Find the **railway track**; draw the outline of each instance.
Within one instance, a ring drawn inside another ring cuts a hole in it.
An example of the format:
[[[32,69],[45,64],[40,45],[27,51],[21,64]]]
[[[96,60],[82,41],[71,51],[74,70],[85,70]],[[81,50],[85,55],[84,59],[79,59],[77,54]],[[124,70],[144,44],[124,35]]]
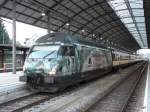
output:
[[[12,112],[21,111],[26,108],[28,108],[45,100],[54,96],[50,95],[47,95],[39,93],[34,93],[23,97],[18,98],[4,103],[0,104],[0,112]]]
[[[56,93],[55,94],[49,93],[33,92],[30,91],[26,92],[28,90],[23,91],[20,93],[20,91],[17,91],[19,92],[14,94],[14,95],[18,95],[19,97],[14,96],[14,98],[12,98],[12,94],[10,98],[10,99],[5,97],[8,97],[6,96],[8,95],[4,96],[5,98],[4,101],[0,99],[0,112],[20,112],[24,111],[24,110],[36,105],[41,103],[42,102],[49,100],[55,97],[64,97],[64,95],[71,94],[75,91],[79,90],[83,88],[84,88],[85,85],[88,85],[86,84],[82,84],[82,87],[78,88],[79,85],[73,86],[75,87],[68,88],[62,92]],[[22,95],[19,95],[21,94],[22,92]]]
[[[71,94],[75,91],[79,90],[83,88],[84,88],[85,85],[87,85],[87,84],[83,84],[81,88],[78,88],[79,85],[77,85],[71,88],[68,88],[62,92],[54,93],[56,94],[49,93],[33,92],[29,92],[28,95],[25,91],[26,95],[23,95],[17,98],[12,99],[7,101],[7,100],[4,102],[0,102],[0,112],[20,112],[25,111],[23,110],[33,107],[31,106],[35,106],[43,102],[51,99],[57,97],[55,98],[59,97],[57,98],[62,97],[64,97],[64,95]]]
[[[129,112],[130,109],[130,112],[134,112],[129,105],[127,105],[129,101],[133,103],[136,100],[133,100],[135,97],[133,95],[132,100],[129,100],[130,99],[133,92],[139,83],[141,78],[142,81],[142,75],[145,71],[147,66],[147,64],[145,64],[142,66],[135,72],[131,75],[123,82],[117,87],[109,93],[106,95],[88,110],[85,112]],[[135,112],[137,112],[136,110]]]
[[[146,74],[142,75],[142,76],[139,82],[136,87],[136,88],[129,99],[127,104],[125,108],[124,107],[124,112],[143,112],[144,108],[145,109],[144,105],[143,101],[144,102],[145,89],[146,81]]]
[[[74,92],[79,90],[83,88],[85,88],[83,87],[87,85],[88,84],[83,84],[81,88],[78,88],[79,85],[73,86],[75,87],[68,88],[62,92],[54,93],[55,94],[51,93],[48,93],[34,92],[24,96],[14,99],[1,103],[0,104],[0,112],[21,112],[27,109],[33,107],[31,106],[35,106],[41,103],[51,99],[56,98],[56,99],[59,98],[66,96],[69,94],[75,93]]]

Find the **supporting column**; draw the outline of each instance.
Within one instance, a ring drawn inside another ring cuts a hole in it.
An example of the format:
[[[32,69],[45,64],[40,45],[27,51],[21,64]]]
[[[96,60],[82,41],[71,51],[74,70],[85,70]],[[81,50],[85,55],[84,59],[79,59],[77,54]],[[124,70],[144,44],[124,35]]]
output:
[[[2,33],[3,40],[3,44],[5,44],[5,42],[4,31]]]
[[[2,67],[4,67],[4,50],[2,50]]]
[[[1,62],[0,68],[3,68],[4,66],[4,50],[2,48],[1,53],[1,58],[0,62]]]
[[[25,61],[26,55],[26,50],[24,50],[23,53],[23,60],[22,64],[23,66]]]
[[[47,13],[48,19],[48,31],[47,29],[49,35],[50,33],[50,12]]]
[[[13,37],[12,41],[13,39],[12,48],[13,48],[12,51],[12,56],[13,60],[12,58],[13,62],[12,60],[13,66],[13,74],[16,74],[16,0],[13,0],[13,5],[12,3],[13,11],[13,24],[12,31]]]

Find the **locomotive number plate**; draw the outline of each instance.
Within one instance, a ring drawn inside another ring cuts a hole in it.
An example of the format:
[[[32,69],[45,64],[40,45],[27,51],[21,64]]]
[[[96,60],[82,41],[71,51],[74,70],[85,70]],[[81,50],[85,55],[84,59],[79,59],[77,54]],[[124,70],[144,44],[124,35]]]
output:
[[[20,75],[19,80],[22,81],[26,82],[27,81],[27,77],[25,76],[21,76]]]
[[[47,83],[54,83],[54,78],[52,77],[45,77],[44,82]]]

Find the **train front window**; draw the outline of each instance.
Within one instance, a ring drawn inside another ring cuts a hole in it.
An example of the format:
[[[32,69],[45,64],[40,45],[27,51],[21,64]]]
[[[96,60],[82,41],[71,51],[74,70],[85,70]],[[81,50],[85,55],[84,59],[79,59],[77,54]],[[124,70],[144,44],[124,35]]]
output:
[[[57,58],[58,51],[60,47],[59,45],[43,45],[41,46],[34,46],[29,54],[29,58],[36,58],[45,59],[43,58],[47,59],[52,58]]]

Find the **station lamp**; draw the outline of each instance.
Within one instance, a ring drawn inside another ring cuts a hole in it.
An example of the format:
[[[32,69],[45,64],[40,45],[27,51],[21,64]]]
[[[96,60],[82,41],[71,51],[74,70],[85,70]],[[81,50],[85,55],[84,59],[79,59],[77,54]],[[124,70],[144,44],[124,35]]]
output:
[[[85,30],[83,29],[80,31],[82,32],[82,36],[84,36]]]
[[[55,32],[51,30],[50,33],[54,33]]]
[[[43,16],[47,15],[43,12],[40,14]]]
[[[68,23],[66,23],[67,29],[69,33],[70,31],[70,24]]]
[[[84,31],[86,30],[82,29],[82,33],[86,32]]]
[[[71,24],[67,23],[65,24],[68,26]]]
[[[92,36],[94,39],[95,35],[95,34],[93,34]]]

